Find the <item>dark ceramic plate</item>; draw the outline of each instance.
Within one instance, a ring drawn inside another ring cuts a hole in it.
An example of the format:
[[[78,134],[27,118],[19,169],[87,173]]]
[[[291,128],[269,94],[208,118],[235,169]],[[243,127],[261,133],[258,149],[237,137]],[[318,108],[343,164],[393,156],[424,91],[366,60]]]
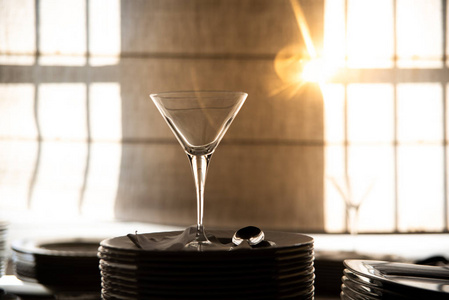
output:
[[[17,241],[12,244],[14,262],[16,274],[18,278],[25,281],[38,282],[46,285],[57,286],[70,286],[74,285],[91,286],[100,286],[101,276],[98,268],[99,264],[99,259],[97,255],[100,239],[65,239],[63,240],[29,240]]]
[[[91,239],[78,238],[74,239],[48,240],[26,240],[16,241],[12,243],[12,249],[18,253],[27,254],[52,256],[53,257],[59,256],[70,257],[70,256],[77,257],[96,257],[98,249],[101,239]]]
[[[255,255],[260,252],[273,252],[288,253],[289,250],[295,250],[295,248],[302,247],[313,244],[313,238],[309,236],[295,233],[283,232],[269,232],[265,232],[265,240],[275,244],[274,246],[260,247],[256,247],[249,249],[244,249],[232,251],[226,250],[217,250],[205,248],[205,251],[174,251],[144,250],[140,249],[126,236],[117,237],[108,239],[101,242],[101,246],[119,251],[136,252],[141,255],[143,254],[148,255],[156,255],[160,254],[165,255],[169,253],[186,255],[187,256],[196,256],[219,255],[225,253],[229,253],[246,252],[251,251]],[[227,230],[212,230],[208,232],[224,244],[229,244],[233,235],[233,231]],[[173,232],[164,232],[141,234],[146,238],[153,238],[160,239],[164,237],[171,237],[180,235],[184,232],[178,231]]]
[[[246,299],[313,299],[314,289],[313,284],[301,287],[295,287],[288,289],[283,289],[279,290],[273,289],[260,289],[247,287],[247,288],[231,289],[224,287],[225,288],[206,289],[201,286],[192,287],[190,290],[180,289],[170,289],[154,288],[148,287],[142,290],[128,290],[119,285],[115,285],[103,284],[102,294],[104,299]]]

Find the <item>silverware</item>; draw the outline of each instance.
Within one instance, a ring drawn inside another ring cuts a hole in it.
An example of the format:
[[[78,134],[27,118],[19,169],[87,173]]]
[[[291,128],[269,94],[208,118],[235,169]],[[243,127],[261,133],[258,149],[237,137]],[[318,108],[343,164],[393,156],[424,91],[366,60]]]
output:
[[[232,237],[232,241],[236,246],[240,245],[243,241],[246,241],[249,245],[253,246],[258,244],[262,241],[263,241],[265,236],[263,231],[259,228],[254,226],[247,226],[236,231]]]

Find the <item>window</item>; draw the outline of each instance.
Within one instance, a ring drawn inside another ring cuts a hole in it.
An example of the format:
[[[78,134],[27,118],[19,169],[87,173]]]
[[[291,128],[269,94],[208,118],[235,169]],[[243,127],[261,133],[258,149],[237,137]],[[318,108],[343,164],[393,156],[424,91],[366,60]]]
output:
[[[345,197],[361,202],[359,213],[359,230],[367,232],[449,231],[447,122],[449,81],[447,55],[449,51],[447,27],[447,0],[326,0],[324,7],[324,46],[316,51],[326,64],[338,71],[326,83],[321,84],[324,101],[325,149],[324,191],[325,229],[329,232],[347,231]],[[122,34],[123,28],[141,25],[140,19],[134,22],[132,9],[154,9],[153,16],[164,10],[162,5],[120,7],[124,2],[117,0],[0,0],[0,218],[27,211],[46,217],[49,207],[58,208],[61,218],[82,215],[95,215],[100,208],[109,219],[114,217],[114,202],[121,170],[123,124],[122,95],[133,94],[135,86],[121,86],[120,77],[132,75],[133,67],[142,61],[136,59],[125,75],[121,73],[122,47],[129,47],[126,58],[173,58],[185,60],[196,58],[195,50],[208,59],[218,59],[207,52],[218,43],[209,31],[196,41],[211,39],[205,50],[195,44],[184,57],[174,46],[162,54],[163,47],[178,39],[167,34],[161,46],[148,55],[138,44],[129,46],[139,38]],[[251,61],[274,59],[270,51],[279,46],[271,42],[266,54],[261,47],[244,54],[247,45],[264,45],[241,36],[245,39],[233,55],[219,54],[226,58],[234,56]],[[259,22],[275,20],[266,1],[255,9],[247,7],[243,13],[260,10]],[[139,121],[146,116],[137,103],[129,103],[128,110],[140,116],[131,122],[130,131],[140,126]],[[187,31],[195,32],[196,25],[212,20],[195,18],[196,4],[188,3],[188,8],[193,21]],[[279,14],[297,9],[301,1],[279,1]],[[159,24],[182,12],[174,5],[170,5],[170,12],[155,21],[161,30],[167,29]],[[237,29],[233,27],[220,38],[227,39],[224,44],[232,50]],[[271,37],[283,31],[290,33],[290,23],[277,27],[265,26]],[[134,138],[147,141],[145,133],[139,132]],[[268,113],[283,127],[278,115]],[[259,31],[254,40],[266,37]],[[153,46],[153,35],[145,41]],[[264,66],[259,73],[272,71]],[[222,25],[216,19],[213,29]],[[245,34],[258,28],[248,27]],[[148,18],[149,14],[141,14],[140,18]],[[220,1],[219,9],[227,6]],[[138,33],[148,35],[143,28]],[[161,135],[151,138],[161,141]],[[263,78],[274,78],[274,73]],[[129,25],[120,23],[133,20]],[[183,26],[175,23],[177,30]],[[178,40],[189,41],[184,36]]]
[[[120,86],[111,74],[116,67],[120,52],[120,2],[97,0],[82,1],[76,0],[2,0],[0,4],[0,63],[3,69],[0,78],[0,195],[1,218],[13,218],[16,213],[30,212],[44,217],[51,211],[57,211],[61,218],[75,217],[79,215],[95,215],[100,209],[104,218],[112,218],[115,193],[120,168],[121,112]]]
[[[447,126],[446,117],[448,77],[446,64],[447,40],[447,1],[433,0],[380,0],[326,1],[325,18],[325,57],[342,68],[342,72],[323,88],[326,120],[326,228],[330,231],[342,231],[346,229],[345,219],[346,211],[342,196],[350,194],[354,202],[362,201],[359,212],[359,230],[370,232],[391,232],[448,231],[447,167]]]

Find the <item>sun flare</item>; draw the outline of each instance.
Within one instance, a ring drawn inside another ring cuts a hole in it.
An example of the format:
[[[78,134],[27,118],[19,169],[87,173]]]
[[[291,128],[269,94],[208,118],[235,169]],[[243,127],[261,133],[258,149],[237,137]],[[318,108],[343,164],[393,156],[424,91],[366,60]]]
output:
[[[300,32],[303,40],[303,44],[297,43],[293,43],[281,49],[277,54],[274,60],[274,67],[277,74],[284,84],[271,94],[277,94],[284,91],[291,90],[288,94],[295,94],[299,92],[306,83],[316,83],[321,84],[329,81],[336,72],[336,68],[333,68],[331,63],[318,55],[314,44],[304,12],[298,0],[289,0]]]

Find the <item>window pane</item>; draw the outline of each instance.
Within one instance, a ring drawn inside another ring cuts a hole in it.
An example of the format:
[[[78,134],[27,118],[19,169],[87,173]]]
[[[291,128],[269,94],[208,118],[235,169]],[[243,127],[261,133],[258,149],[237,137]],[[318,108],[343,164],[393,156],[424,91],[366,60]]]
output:
[[[440,84],[424,83],[420,84],[399,84],[397,88],[398,129],[398,138],[400,142],[423,142],[442,143],[443,137],[443,109],[442,88]]]
[[[441,231],[444,225],[443,218],[444,214],[443,209],[444,198],[443,175],[443,146],[398,146],[398,179],[399,231]]]
[[[14,140],[0,140],[0,218],[10,219],[12,211],[22,211],[27,208],[28,196],[35,166],[36,166],[37,144],[35,141]]]
[[[345,130],[344,126],[345,110],[345,90],[344,85],[340,84],[327,84],[322,86],[323,97],[324,105],[324,121],[325,139],[326,143],[343,143],[345,139]]]
[[[330,67],[341,67],[345,66],[346,53],[345,42],[345,38],[346,34],[345,29],[346,28],[345,21],[345,0],[333,0],[331,1],[325,1],[324,32],[324,46],[323,53],[327,61],[325,62],[333,65]]]
[[[348,0],[348,26],[347,30],[348,52],[348,66],[352,68],[390,68],[394,65],[392,60],[394,51],[393,22],[393,5],[392,0]]]
[[[34,100],[35,90],[33,85],[29,84],[0,84],[0,137],[5,138],[28,138],[35,139],[37,136],[37,132],[34,114]]]
[[[121,143],[101,143],[97,142],[91,144],[89,162],[89,172],[87,175],[87,184],[83,198],[82,215],[91,216],[97,219],[111,219],[114,217],[115,201],[119,180],[121,161]]]
[[[348,171],[345,170],[345,151],[344,146],[326,146],[326,171],[325,192],[326,230],[330,232],[338,232],[346,229],[345,220],[345,203],[360,204],[359,219],[359,230],[364,231],[393,231],[395,226],[394,203],[395,194],[394,185],[394,149],[392,145],[386,146],[351,146],[347,149],[348,153]]]
[[[89,111],[91,131],[91,139],[96,140],[121,141],[122,135],[122,112],[121,110],[122,106],[120,94],[120,85],[116,83],[94,83],[90,85],[89,94]]]
[[[396,39],[397,43],[398,67],[405,68],[441,68],[443,64],[442,59],[443,44],[442,43],[443,30],[441,0],[397,0],[397,32]]]
[[[390,145],[384,146],[349,146],[349,171],[351,183],[351,193],[356,203],[360,203],[359,222],[359,227],[360,231],[393,231],[395,223],[394,206],[395,201],[394,178],[394,148]]]
[[[38,110],[39,122],[41,127],[42,137],[48,139],[68,139],[83,140],[87,139],[87,122],[86,99],[86,88],[84,84],[74,84],[43,84],[39,86],[38,99]]]
[[[348,87],[348,137],[350,142],[392,142],[394,130],[394,115],[393,86],[388,84],[350,84]]]
[[[89,50],[92,55],[103,55],[116,56],[120,54],[120,29],[121,24],[120,19],[121,15],[120,8],[120,0],[89,0]]]
[[[51,66],[82,66],[86,64],[86,57],[84,56],[66,55],[42,55],[38,57],[38,61],[40,65]]]
[[[325,210],[325,230],[328,232],[341,232],[346,229],[345,216],[345,201],[339,189],[339,181],[345,174],[345,148],[342,144],[341,146],[327,146],[325,149],[325,179],[324,183],[325,193],[324,192],[325,200],[324,206]]]
[[[34,64],[35,60],[35,56],[33,55],[1,55],[0,53],[0,65],[30,65]]]
[[[66,60],[47,61],[51,58],[46,56],[40,63],[43,64],[49,64],[72,65],[68,56],[78,55],[85,55],[86,51],[86,1],[72,0],[41,0],[39,8],[39,30],[40,34],[39,47],[42,54],[47,55],[60,55],[65,56]],[[77,63],[84,64],[86,60]],[[75,58],[77,62],[80,58]]]
[[[34,0],[3,0],[0,4],[0,54],[9,54],[2,58],[2,61],[6,61],[9,55],[26,54],[30,55],[35,53],[36,49],[35,28],[35,13]],[[35,61],[29,61],[30,65]]]
[[[33,190],[34,192],[31,201],[31,208],[38,213],[55,217],[74,216],[78,215],[78,207],[80,199],[86,164],[87,144],[70,142],[54,141],[50,142],[42,142],[41,154],[39,162],[39,167],[37,175],[37,179]]]

